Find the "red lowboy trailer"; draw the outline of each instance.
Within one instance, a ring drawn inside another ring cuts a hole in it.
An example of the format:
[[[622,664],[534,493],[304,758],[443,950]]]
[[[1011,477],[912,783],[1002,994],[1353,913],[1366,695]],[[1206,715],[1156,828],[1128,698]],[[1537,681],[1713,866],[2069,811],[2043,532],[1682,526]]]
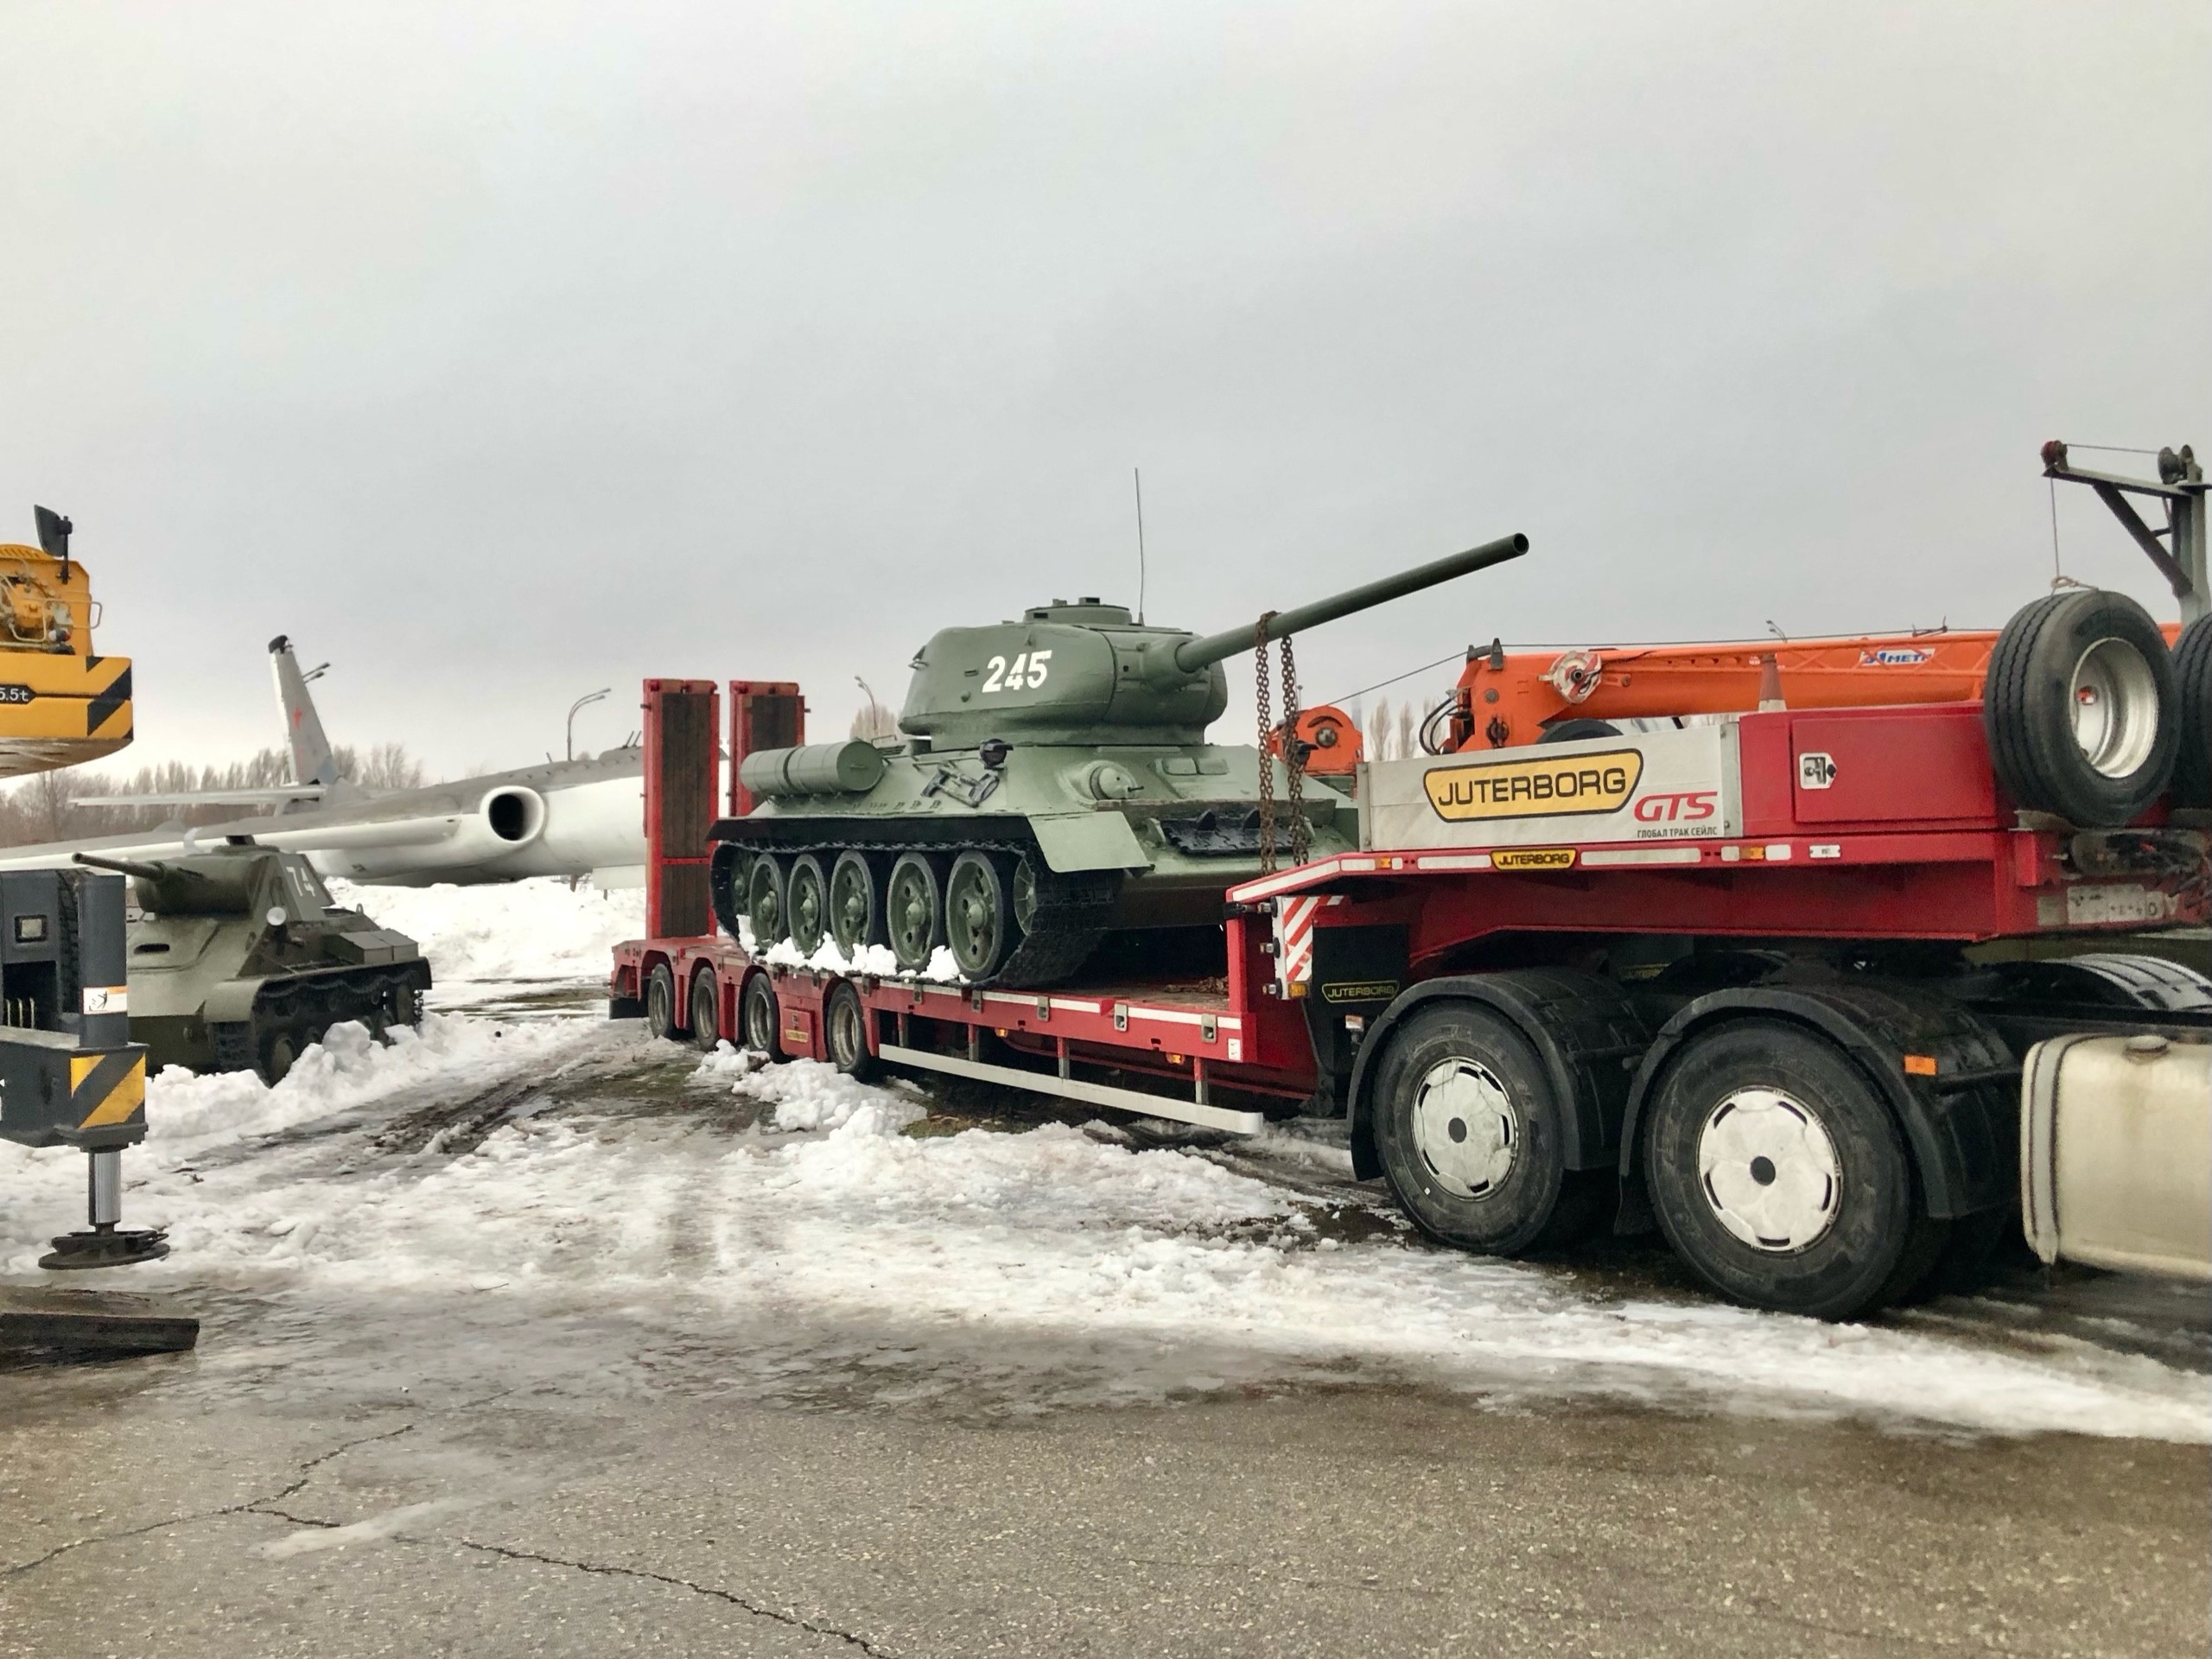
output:
[[[1248,1133],[1296,1113],[1347,1118],[1356,1173],[1383,1179],[1422,1230],[1444,1243],[1504,1255],[1655,1225],[1716,1288],[1755,1305],[1840,1318],[1970,1274],[2018,1217],[2020,1193],[2064,1190],[2022,1162],[2021,1074],[2037,1045],[2051,1037],[2133,1039],[2151,1075],[2188,1094],[2212,1049],[2212,982],[2202,969],[2209,874],[2205,817],[2159,805],[2126,829],[2084,830],[2015,809],[1995,780],[1979,703],[1760,712],[1557,744],[1363,765],[1357,777],[1360,849],[1230,887],[1217,935],[1174,976],[1119,977],[1038,991],[931,982],[747,949],[712,922],[703,871],[721,785],[719,687],[705,681],[646,683],[649,937],[617,948],[610,1007],[665,1035],[828,1062],[862,1077],[886,1066],[985,1079],[1094,1105]],[[799,742],[804,713],[795,685],[731,683],[728,778],[752,749]],[[2186,1233],[2201,1203],[2202,1170],[2137,1210],[2178,1203]],[[2085,1258],[2152,1262],[2159,1250],[2122,1242]],[[2151,946],[2097,950],[2114,934],[2152,937]]]

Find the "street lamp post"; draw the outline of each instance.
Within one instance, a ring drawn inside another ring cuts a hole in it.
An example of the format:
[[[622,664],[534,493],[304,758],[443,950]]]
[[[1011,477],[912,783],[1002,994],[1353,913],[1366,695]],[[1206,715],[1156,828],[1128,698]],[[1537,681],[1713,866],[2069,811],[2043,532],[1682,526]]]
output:
[[[567,758],[572,761],[575,757],[573,733],[575,717],[579,710],[588,705],[605,698],[611,694],[611,688],[604,688],[582,697],[570,706],[567,718]]]

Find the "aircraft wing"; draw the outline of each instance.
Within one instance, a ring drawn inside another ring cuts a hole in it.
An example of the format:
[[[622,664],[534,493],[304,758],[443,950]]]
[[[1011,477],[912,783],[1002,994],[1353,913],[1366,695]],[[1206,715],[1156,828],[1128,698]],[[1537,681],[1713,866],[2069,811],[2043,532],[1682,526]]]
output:
[[[189,806],[214,805],[276,805],[293,802],[320,802],[328,791],[322,785],[300,785],[240,790],[146,794],[72,797],[72,804],[80,806],[129,807],[154,805]]]

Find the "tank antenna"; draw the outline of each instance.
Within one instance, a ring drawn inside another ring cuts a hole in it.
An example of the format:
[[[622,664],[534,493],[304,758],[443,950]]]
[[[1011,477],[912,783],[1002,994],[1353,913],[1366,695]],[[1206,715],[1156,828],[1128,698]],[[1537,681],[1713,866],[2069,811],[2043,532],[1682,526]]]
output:
[[[1136,620],[1141,626],[1144,620],[1146,578],[1146,560],[1142,510],[1141,468],[1133,468],[1135,493],[1136,523],[1140,557],[1140,591]]]

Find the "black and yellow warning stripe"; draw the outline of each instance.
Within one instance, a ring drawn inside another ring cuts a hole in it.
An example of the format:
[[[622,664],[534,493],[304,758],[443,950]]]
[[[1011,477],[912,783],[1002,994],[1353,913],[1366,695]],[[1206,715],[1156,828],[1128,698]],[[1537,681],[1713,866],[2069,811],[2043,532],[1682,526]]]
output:
[[[70,1057],[70,1090],[72,1111],[79,1130],[122,1125],[143,1116],[146,1085],[146,1049],[136,1046],[123,1050]]]
[[[0,738],[103,741],[118,746],[132,735],[132,675],[130,658],[81,658],[0,652]]]

